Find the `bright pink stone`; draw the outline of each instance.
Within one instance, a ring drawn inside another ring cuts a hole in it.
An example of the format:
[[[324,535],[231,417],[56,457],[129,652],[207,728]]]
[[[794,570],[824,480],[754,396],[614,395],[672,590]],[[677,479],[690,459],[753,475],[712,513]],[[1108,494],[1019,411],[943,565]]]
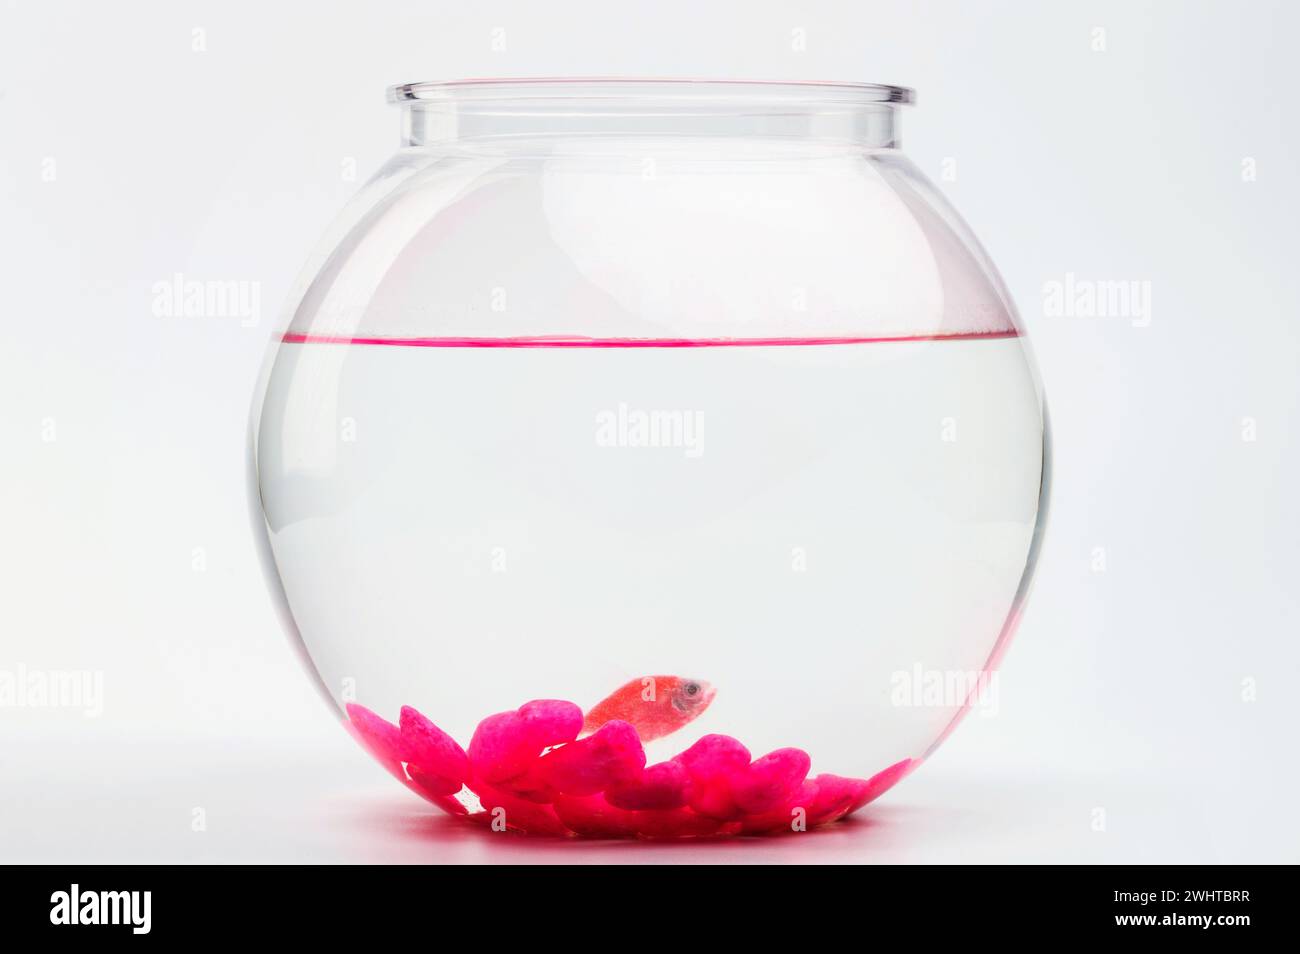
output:
[[[631,724],[618,720],[610,720],[592,735],[553,750],[541,759],[542,776],[561,794],[579,796],[592,795],[610,787],[635,780],[642,772],[646,759],[639,737]]]
[[[582,726],[582,711],[572,703],[553,700],[537,700],[526,704],[515,711],[495,714],[480,722],[470,743],[468,757],[473,775],[495,784],[518,778],[528,772],[546,747],[572,741]]]
[[[511,794],[535,803],[544,804],[553,802],[558,793],[547,777],[543,761],[539,758],[535,760],[524,774],[499,783],[498,787]]]
[[[349,721],[346,725],[353,736],[393,775],[405,783],[406,777],[400,762],[405,761],[406,753],[399,728],[364,707],[354,703],[348,703],[346,707]]]
[[[412,763],[407,766],[407,774],[409,778],[408,787],[414,787],[418,794],[431,798],[453,795],[462,790],[463,784],[461,780],[447,778],[443,776],[422,771],[419,767]]]
[[[479,723],[468,747],[468,756],[473,776],[494,784],[520,775],[527,771],[538,752],[520,732],[518,715],[513,710],[488,716]]]
[[[703,737],[672,760],[686,767],[692,782],[689,792],[689,805],[697,813],[706,817],[726,821],[737,819],[742,814],[733,796],[733,781],[739,779],[748,768],[751,757],[749,750],[736,739],[726,735],[712,734]]]
[[[811,827],[836,821],[846,815],[867,784],[867,780],[842,777],[830,774],[820,774],[811,781],[817,786],[817,794],[808,807],[808,826]]]
[[[534,700],[523,705],[516,711],[521,721],[521,727],[531,740],[540,744],[538,749],[573,741],[581,731],[584,719],[582,709],[572,702],[560,700]]]
[[[746,834],[771,834],[811,828],[817,823],[812,820],[812,807],[815,803],[819,792],[819,785],[814,780],[807,780],[802,783],[797,791],[779,805],[765,812],[745,816],[742,820],[742,831]]]
[[[703,737],[686,750],[676,756],[671,760],[685,765],[693,779],[713,777],[719,775],[729,775],[748,766],[751,760],[750,751],[734,737],[718,734],[710,734]]]
[[[610,805],[629,810],[669,810],[686,806],[691,780],[688,772],[682,764],[669,761],[650,766],[635,780],[608,788],[604,794]]]
[[[637,823],[637,833],[640,837],[648,839],[665,839],[705,837],[721,833],[727,823],[721,820],[700,815],[687,808],[668,810],[641,811],[636,813]]]
[[[900,761],[876,774],[855,791],[853,800],[846,814],[851,814],[882,795],[905,777],[920,764],[920,760],[908,758]]]
[[[782,748],[757,759],[742,772],[738,772],[732,779],[732,793],[737,806],[746,814],[761,814],[782,806],[797,793],[805,780],[811,764],[808,753],[796,748]]]
[[[536,745],[539,757],[543,749],[573,742],[582,728],[584,717],[581,709],[573,703],[559,700],[535,700],[520,707],[517,711],[520,721],[520,731]],[[527,773],[502,782],[500,787],[527,800],[539,803],[551,803],[558,793],[549,778],[549,766],[539,758],[531,762]]]
[[[466,754],[456,741],[411,706],[401,708],[400,727],[403,746],[407,757],[409,772],[414,766],[436,787],[449,789],[444,794],[452,794],[460,789],[469,774],[469,767]]]
[[[726,776],[721,775],[703,779],[693,779],[688,798],[689,807],[697,814],[722,821],[731,821],[739,818],[743,814],[735,802],[730,779]]]
[[[347,703],[346,708],[350,722],[360,734],[367,745],[372,748],[380,758],[405,761],[405,752],[399,728],[368,709],[355,703]]]
[[[449,780],[441,776],[425,774],[416,765],[408,765],[406,783],[407,787],[450,814],[465,815],[467,810],[461,802],[452,796],[460,792],[463,786],[460,782]]]
[[[609,805],[604,796],[598,794],[589,796],[558,796],[554,803],[554,809],[560,821],[570,829],[582,836],[596,838],[626,838],[636,836],[638,814]]]
[[[470,785],[486,811],[478,814],[486,817],[470,816],[475,819],[490,824],[498,818],[509,828],[533,834],[564,836],[572,834],[571,830],[562,823],[551,806],[539,804],[522,799],[474,779]]]

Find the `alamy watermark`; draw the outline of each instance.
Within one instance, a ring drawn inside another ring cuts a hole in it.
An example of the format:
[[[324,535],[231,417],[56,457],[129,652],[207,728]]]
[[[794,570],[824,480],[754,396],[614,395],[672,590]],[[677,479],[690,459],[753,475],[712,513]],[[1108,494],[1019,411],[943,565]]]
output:
[[[599,411],[595,418],[595,438],[597,446],[608,448],[682,448],[685,457],[694,459],[701,457],[704,451],[704,413],[698,410],[649,410],[632,408],[627,403],[619,403],[616,409]]]
[[[151,891],[101,891],[83,890],[79,884],[73,883],[68,891],[56,891],[50,896],[51,908],[49,918],[51,924],[68,926],[87,925],[118,925],[131,927],[133,933],[139,935],[148,934],[151,929]]]
[[[1072,272],[1067,272],[1062,280],[1048,280],[1042,287],[1044,316],[1050,318],[1128,318],[1133,327],[1147,327],[1151,322],[1151,282],[1146,280],[1098,280],[1080,279]]]
[[[16,670],[0,670],[0,708],[52,708],[81,709],[87,718],[98,718],[103,713],[103,672],[96,670],[51,670],[31,669],[20,663]]]
[[[155,282],[152,286],[152,313],[159,318],[221,318],[238,320],[243,327],[252,327],[258,324],[260,317],[261,282],[248,280],[199,280],[187,278],[183,273],[176,272],[168,279]]]
[[[898,670],[891,675],[891,704],[898,707],[924,707],[943,708],[968,707],[977,710],[983,716],[995,716],[999,709],[997,672],[982,671],[928,669],[918,662],[909,670]]]

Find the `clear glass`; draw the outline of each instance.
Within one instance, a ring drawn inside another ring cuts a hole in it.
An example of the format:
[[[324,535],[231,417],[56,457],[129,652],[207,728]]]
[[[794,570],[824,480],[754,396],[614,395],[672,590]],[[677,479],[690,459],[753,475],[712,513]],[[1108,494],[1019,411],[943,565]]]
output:
[[[963,221],[899,149],[898,113],[911,91],[871,85],[539,80],[414,84],[389,91],[402,114],[402,147],[356,197],[310,261],[271,354],[252,418],[252,482],[269,576],[315,677],[346,725],[398,779],[452,814],[533,833],[672,837],[804,830],[854,812],[921,764],[968,709],[997,701],[991,673],[1012,634],[1029,584],[1045,514],[1048,430],[1040,385],[1010,296]]]

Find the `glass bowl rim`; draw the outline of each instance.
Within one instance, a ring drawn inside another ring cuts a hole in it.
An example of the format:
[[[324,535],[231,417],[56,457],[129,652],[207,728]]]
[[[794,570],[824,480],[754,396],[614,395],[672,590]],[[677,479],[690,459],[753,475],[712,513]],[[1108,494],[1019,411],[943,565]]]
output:
[[[583,101],[734,102],[738,104],[781,104],[788,107],[828,105],[910,105],[916,102],[916,92],[908,87],[872,83],[833,81],[740,80],[697,78],[564,77],[504,78],[471,78],[415,82],[388,87],[387,100],[395,104],[524,102],[542,100],[575,103]]]

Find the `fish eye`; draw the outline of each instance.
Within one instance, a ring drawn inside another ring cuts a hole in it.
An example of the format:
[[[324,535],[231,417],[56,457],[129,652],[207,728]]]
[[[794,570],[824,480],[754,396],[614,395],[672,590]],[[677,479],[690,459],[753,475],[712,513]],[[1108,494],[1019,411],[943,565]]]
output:
[[[685,691],[688,696],[694,696],[698,694],[700,690],[699,684],[692,682],[685,685]]]

